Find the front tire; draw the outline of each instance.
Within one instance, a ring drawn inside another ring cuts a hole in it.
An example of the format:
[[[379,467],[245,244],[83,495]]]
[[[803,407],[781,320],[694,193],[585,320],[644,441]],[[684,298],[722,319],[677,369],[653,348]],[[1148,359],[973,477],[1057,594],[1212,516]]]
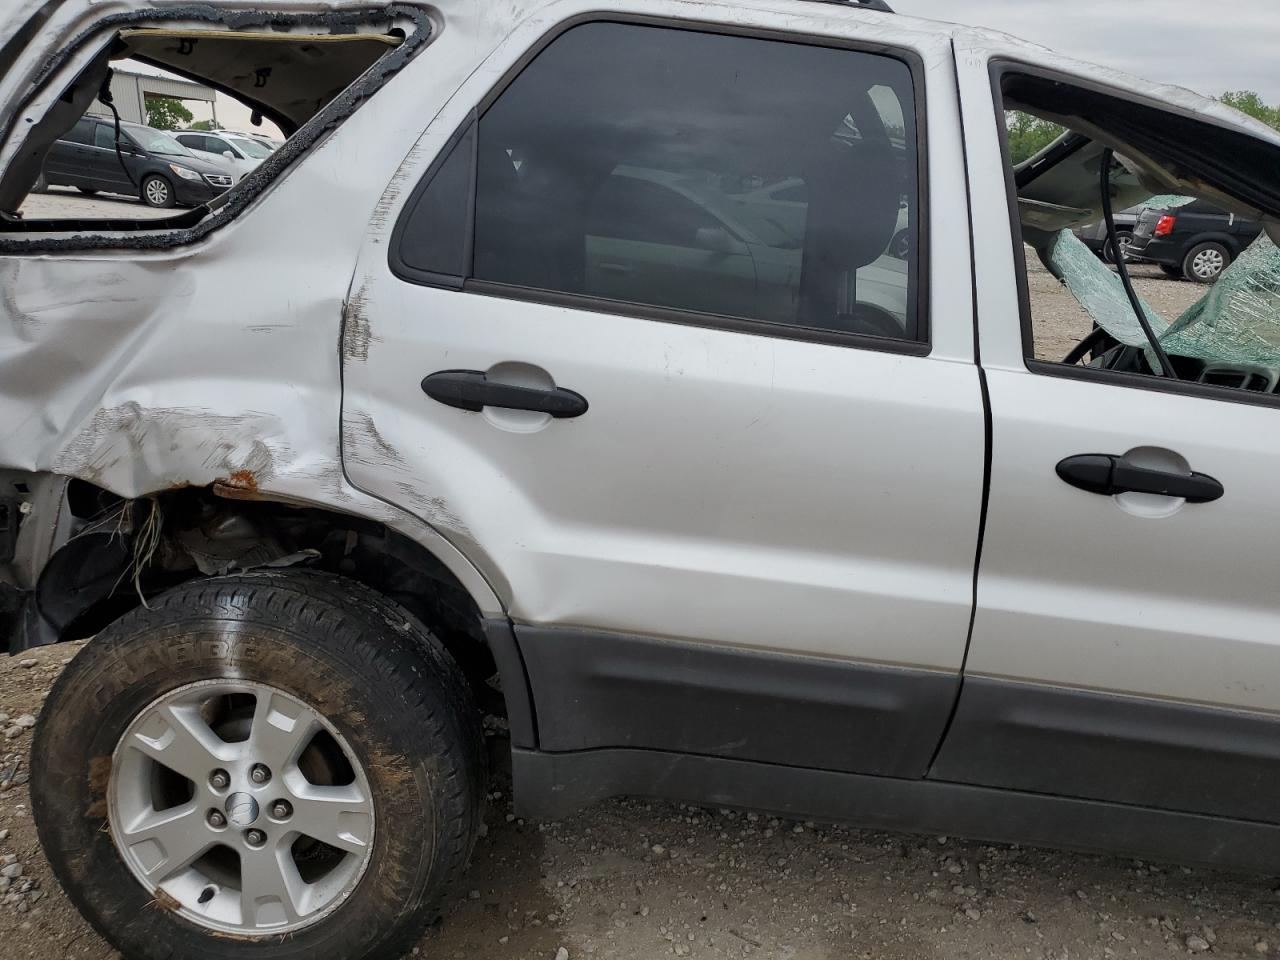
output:
[[[156,208],[171,208],[177,205],[173,187],[164,177],[156,175],[145,177],[141,185],[141,197],[146,205]]]
[[[316,957],[389,960],[408,951],[433,919],[470,858],[484,791],[484,755],[478,713],[461,673],[432,634],[399,605],[355,582],[318,573],[266,571],[184,584],[121,619],[88,643],[52,688],[33,747],[32,805],[42,845],[63,888],[92,925],[125,956],[142,960],[312,960]]]
[[[1184,276],[1189,280],[1199,283],[1210,284],[1216,281],[1232,262],[1231,252],[1222,244],[1214,242],[1206,242],[1194,246],[1184,257],[1182,268]]]

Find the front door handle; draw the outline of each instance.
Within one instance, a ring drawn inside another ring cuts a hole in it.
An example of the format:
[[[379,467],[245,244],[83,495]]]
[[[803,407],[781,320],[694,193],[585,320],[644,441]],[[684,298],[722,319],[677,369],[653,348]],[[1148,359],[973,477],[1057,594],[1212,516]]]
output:
[[[588,404],[585,398],[574,391],[562,388],[547,389],[514,385],[487,380],[486,372],[471,370],[448,370],[434,373],[424,378],[421,384],[423,391],[434,400],[453,407],[477,412],[486,406],[545,413],[557,419],[578,417],[587,412]]]
[[[1183,474],[1134,466],[1117,455],[1085,454],[1066,458],[1057,464],[1056,471],[1059,477],[1068,484],[1091,493],[1109,496],[1127,492],[1145,493],[1183,499],[1190,503],[1203,503],[1215,501],[1223,496],[1224,489],[1221,483],[1212,477],[1202,473]]]

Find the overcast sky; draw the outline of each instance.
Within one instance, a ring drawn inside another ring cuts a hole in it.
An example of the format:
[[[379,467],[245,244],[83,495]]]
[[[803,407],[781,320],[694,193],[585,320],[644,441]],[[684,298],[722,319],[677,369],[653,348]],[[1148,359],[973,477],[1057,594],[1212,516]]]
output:
[[[1186,86],[1211,97],[1230,90],[1255,89],[1271,104],[1280,104],[1280,0],[888,0],[901,13],[990,27],[1048,46],[1065,54],[1122,69],[1144,78]],[[251,130],[248,110],[219,94],[219,120],[233,129]],[[197,119],[207,119],[207,108],[191,103]],[[261,131],[275,133],[273,126],[265,123]]]
[[[223,128],[245,132],[254,132],[276,137],[283,136],[274,123],[264,119],[260,126],[253,126],[251,122],[251,111],[237,100],[218,92],[217,97],[218,122]],[[185,104],[191,111],[195,121],[211,119],[211,111],[207,105],[197,102],[189,102]]]
[[[1151,80],[1180,84],[1212,97],[1240,88],[1256,90],[1271,104],[1280,104],[1280,0],[888,0],[896,12],[993,28],[1045,45],[1067,55],[1112,66]]]

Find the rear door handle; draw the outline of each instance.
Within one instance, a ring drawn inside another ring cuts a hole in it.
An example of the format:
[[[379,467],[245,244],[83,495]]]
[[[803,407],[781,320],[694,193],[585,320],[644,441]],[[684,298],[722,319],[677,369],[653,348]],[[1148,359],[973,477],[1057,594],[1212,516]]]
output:
[[[472,370],[448,370],[434,373],[426,377],[421,384],[423,391],[434,400],[453,407],[477,412],[486,406],[546,413],[556,419],[577,417],[587,412],[588,404],[585,398],[574,391],[562,388],[548,389],[521,386],[489,381],[485,372]]]
[[[1085,454],[1066,458],[1057,464],[1056,471],[1059,477],[1068,484],[1091,493],[1109,496],[1127,492],[1145,493],[1183,499],[1190,503],[1203,503],[1215,501],[1224,495],[1222,483],[1203,473],[1182,474],[1133,466],[1117,455]]]

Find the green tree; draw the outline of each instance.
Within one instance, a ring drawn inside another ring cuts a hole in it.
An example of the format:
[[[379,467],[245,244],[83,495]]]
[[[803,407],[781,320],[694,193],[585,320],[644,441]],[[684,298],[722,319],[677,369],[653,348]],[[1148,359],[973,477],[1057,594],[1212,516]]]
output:
[[[1260,95],[1253,91],[1230,91],[1217,98],[1222,102],[1276,129],[1280,129],[1280,110],[1265,103]]]
[[[1012,162],[1017,165],[1034,156],[1063,134],[1066,130],[1061,126],[1019,111],[1010,111],[1005,114]]]
[[[215,129],[212,120],[201,120],[190,124],[187,129],[195,131],[209,131]]]
[[[157,129],[164,130],[178,130],[193,120],[193,114],[177,99],[166,97],[148,97],[147,102],[147,124]]]

